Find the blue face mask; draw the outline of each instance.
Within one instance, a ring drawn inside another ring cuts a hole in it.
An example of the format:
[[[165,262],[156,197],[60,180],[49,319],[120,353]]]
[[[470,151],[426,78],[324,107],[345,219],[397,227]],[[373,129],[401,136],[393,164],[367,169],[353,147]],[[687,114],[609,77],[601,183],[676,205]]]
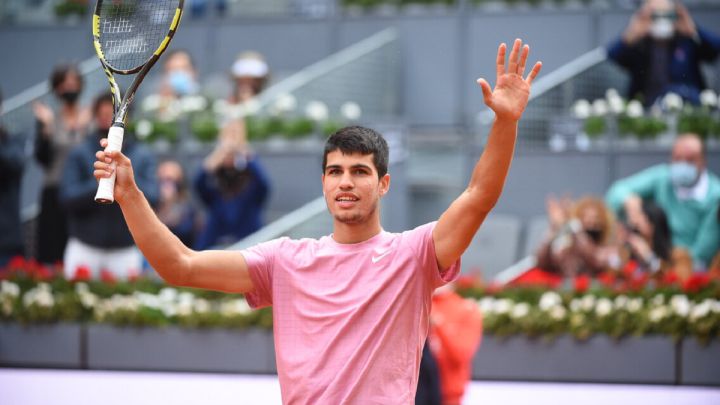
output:
[[[670,163],[670,175],[671,181],[675,186],[682,187],[690,187],[694,185],[698,177],[698,170],[696,166],[684,161]]]
[[[192,77],[188,72],[182,71],[174,71],[169,74],[169,83],[175,93],[181,96],[187,95],[195,92],[196,88],[196,85]]]

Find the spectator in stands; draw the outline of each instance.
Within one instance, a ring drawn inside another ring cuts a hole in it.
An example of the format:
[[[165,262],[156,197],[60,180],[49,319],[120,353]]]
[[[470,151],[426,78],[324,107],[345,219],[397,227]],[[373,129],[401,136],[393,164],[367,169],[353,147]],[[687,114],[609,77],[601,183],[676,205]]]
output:
[[[672,258],[673,254],[672,236],[666,215],[662,209],[651,201],[642,201],[642,216],[636,216],[632,218],[628,218],[628,222],[623,226],[619,228],[619,244],[623,245],[628,259],[634,261],[642,271],[653,273],[668,271],[674,267]]]
[[[669,92],[676,93],[685,99],[695,104],[699,103],[699,94],[706,86],[700,67],[701,62],[713,62],[720,53],[720,37],[696,25],[686,8],[679,1],[665,0],[646,0],[639,10],[634,14],[628,26],[619,39],[609,46],[608,57],[613,60],[628,71],[631,77],[628,93],[628,98],[638,98],[647,106],[651,105],[660,97]]]
[[[199,95],[200,87],[198,80],[198,73],[191,55],[187,50],[178,49],[168,52],[163,67],[163,73],[155,93],[145,98],[142,103],[142,110],[149,113],[161,121],[172,121],[185,112],[188,106],[183,106],[179,101],[185,97]]]
[[[104,271],[110,272],[114,278],[124,279],[139,274],[142,267],[142,256],[136,247],[123,218],[119,205],[115,204],[107,205],[98,204],[94,200],[98,185],[93,175],[93,164],[98,141],[107,136],[113,117],[113,99],[109,92],[96,98],[92,107],[95,128],[95,132],[72,150],[69,155],[63,172],[60,193],[60,200],[67,214],[69,227],[69,239],[65,252],[65,273],[68,278],[73,278],[78,268],[85,267],[97,278]],[[154,156],[142,145],[134,141],[132,134],[126,131],[123,146],[123,153],[132,159],[139,188],[153,205],[157,205],[159,193],[156,177],[156,165]]]
[[[195,241],[196,235],[199,229],[199,219],[195,208],[190,198],[188,187],[183,168],[179,162],[175,160],[166,160],[158,166],[157,176],[160,188],[160,198],[157,211],[159,219],[188,247],[192,247]]]
[[[720,204],[718,204],[708,217],[701,227],[700,234],[705,236],[702,243],[707,243],[707,246],[701,246],[699,250],[713,252],[714,257],[708,267],[712,271],[714,276],[720,279]]]
[[[33,103],[33,109],[36,120],[35,158],[43,168],[45,176],[41,197],[39,218],[37,224],[37,260],[44,263],[54,263],[62,260],[68,236],[66,217],[59,204],[58,191],[61,175],[69,151],[84,139],[91,116],[89,109],[82,107],[79,102],[83,87],[83,79],[77,68],[71,65],[57,65],[51,74],[50,81],[52,92],[58,102],[57,109],[40,102]]]
[[[705,268],[710,262],[716,250],[718,234],[708,225],[706,229],[704,224],[712,222],[713,215],[720,200],[720,179],[706,168],[704,149],[701,139],[696,134],[684,134],[677,138],[672,149],[670,164],[662,164],[651,167],[629,177],[616,181],[609,190],[606,196],[607,203],[616,214],[624,216],[629,223],[638,223],[643,221],[642,200],[649,200],[661,207],[667,215],[673,239],[673,245],[687,249],[693,257],[694,268]]]
[[[233,89],[227,101],[232,105],[241,104],[252,99],[260,93],[265,87],[269,79],[269,67],[263,56],[259,53],[252,51],[240,53],[231,68],[231,73],[233,80]]]
[[[620,258],[617,251],[611,240],[615,221],[613,216],[600,198],[586,197],[573,204],[568,198],[561,201],[548,197],[547,204],[547,211],[551,229],[549,234],[537,252],[538,267],[550,272],[558,273],[566,277],[574,277],[581,274],[596,275],[608,269],[618,269],[620,265]]]
[[[430,335],[430,347],[437,362],[439,370],[443,405],[461,405],[467,384],[471,378],[471,368],[474,355],[481,342],[482,334],[482,316],[477,306],[472,302],[464,299],[454,291],[454,283],[450,283],[435,290],[432,300]]]
[[[20,215],[20,185],[25,159],[24,145],[19,138],[12,136],[0,125],[0,247],[0,271],[13,256],[24,255],[24,246],[22,234]],[[0,94],[0,114],[2,111],[2,94]]]
[[[250,151],[244,138],[233,132],[227,132],[222,134],[215,149],[205,160],[194,181],[195,190],[208,209],[205,228],[198,238],[195,248],[199,250],[235,242],[256,231],[262,226],[261,214],[269,192],[269,184],[263,169],[257,159]]]

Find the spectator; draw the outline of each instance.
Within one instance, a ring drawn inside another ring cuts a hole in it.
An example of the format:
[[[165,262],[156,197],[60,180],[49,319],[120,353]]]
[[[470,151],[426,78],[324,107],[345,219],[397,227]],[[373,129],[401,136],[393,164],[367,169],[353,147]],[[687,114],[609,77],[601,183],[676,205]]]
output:
[[[196,210],[191,201],[188,191],[188,187],[183,168],[179,162],[174,160],[166,160],[158,166],[157,176],[160,188],[160,199],[157,211],[159,219],[188,247],[192,247],[194,244],[199,222]]]
[[[438,364],[443,405],[460,405],[465,392],[465,388],[471,377],[471,368],[474,355],[480,344],[482,336],[482,316],[475,304],[464,299],[455,292],[452,283],[436,289],[432,299],[430,338],[430,346]]]
[[[13,256],[24,255],[20,216],[20,184],[25,160],[23,143],[17,138],[11,135],[0,125],[0,209],[2,213],[0,217],[0,271]],[[0,93],[0,114],[2,110],[2,97]]]
[[[628,222],[637,223],[643,221],[642,200],[649,200],[661,207],[667,215],[673,239],[673,245],[687,249],[691,254],[695,268],[705,268],[710,262],[716,250],[718,234],[708,225],[705,231],[703,224],[711,222],[713,214],[720,200],[720,179],[707,170],[703,143],[696,134],[685,134],[677,138],[672,149],[670,164],[662,164],[651,167],[629,177],[616,181],[607,192],[606,201],[613,211],[619,215],[623,214]]]
[[[628,98],[638,98],[647,106],[651,105],[660,97],[669,92],[676,93],[685,99],[695,104],[699,103],[699,94],[706,86],[700,67],[701,62],[713,62],[720,53],[720,37],[696,25],[686,8],[679,1],[663,0],[646,0],[643,5],[633,16],[628,26],[619,39],[610,45],[608,52],[609,57],[629,72],[631,77],[628,93]]]
[[[259,53],[252,51],[240,53],[231,68],[231,73],[233,80],[233,85],[232,92],[228,99],[229,104],[234,105],[246,102],[258,95],[265,87],[269,79],[269,67],[263,56]]]
[[[206,224],[198,239],[195,248],[202,249],[235,242],[261,228],[262,224],[261,213],[269,192],[268,180],[258,160],[250,153],[244,140],[224,134],[214,151],[206,158],[194,181],[195,190],[207,208]]]
[[[63,173],[60,191],[60,199],[68,218],[70,236],[65,252],[65,273],[68,278],[72,278],[79,267],[85,267],[97,278],[103,270],[111,272],[115,278],[123,279],[138,274],[142,268],[142,256],[136,247],[123,218],[120,208],[117,204],[107,205],[98,204],[94,200],[98,185],[93,175],[93,164],[98,143],[101,138],[105,138],[113,120],[113,100],[110,92],[97,97],[92,108],[95,126],[95,133],[87,138],[70,152]],[[151,203],[156,206],[159,196],[156,175],[155,160],[151,153],[140,144],[135,142],[131,134],[126,131],[123,146],[123,153],[132,158],[139,187]]]
[[[712,271],[714,276],[720,279],[720,204],[717,204],[701,227],[700,234],[705,235],[704,242],[709,245],[700,247],[700,250],[706,250],[713,253],[714,257],[708,267]]]
[[[558,201],[550,197],[547,202],[547,210],[551,228],[549,235],[538,250],[538,267],[550,272],[558,273],[566,277],[574,277],[580,274],[596,275],[608,269],[617,269],[621,263],[616,247],[612,245],[611,238],[614,225],[614,218],[601,199],[586,197],[574,204],[568,199]]]
[[[198,82],[198,74],[191,55],[188,51],[179,49],[168,52],[163,67],[163,73],[155,94],[150,95],[143,100],[142,109],[153,114],[156,119],[163,121],[173,121],[188,108],[178,102],[185,97],[200,95],[200,86]],[[194,106],[190,106],[192,110],[197,108]]]
[[[662,209],[651,201],[642,201],[642,216],[629,218],[626,227],[619,227],[619,241],[625,248],[628,260],[634,261],[642,271],[653,273],[674,269],[672,236],[666,215]]]
[[[67,65],[57,65],[50,76],[51,89],[59,104],[56,110],[40,102],[34,103],[33,108],[37,126],[35,157],[44,170],[45,176],[41,195],[40,212],[37,225],[37,247],[36,258],[42,263],[54,263],[62,260],[63,254],[68,237],[67,222],[59,203],[58,190],[62,171],[69,151],[84,139],[91,118],[89,110],[80,106],[79,101],[83,86],[82,76],[75,66]]]

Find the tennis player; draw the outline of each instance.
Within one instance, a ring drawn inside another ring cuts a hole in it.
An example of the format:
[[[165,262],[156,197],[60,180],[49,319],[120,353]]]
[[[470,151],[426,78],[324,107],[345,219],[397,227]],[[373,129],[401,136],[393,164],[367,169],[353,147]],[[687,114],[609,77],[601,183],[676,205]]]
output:
[[[506,65],[506,44],[500,44],[497,56],[497,78],[494,90],[484,79],[478,80],[486,103],[496,114],[486,147],[475,168],[468,187],[436,221],[402,233],[388,233],[381,228],[379,201],[389,190],[388,147],[382,136],[371,129],[355,127],[341,129],[329,138],[325,146],[321,180],[328,209],[333,218],[333,233],[318,240],[280,238],[240,251],[194,251],[186,247],[158,219],[134,181],[131,161],[119,152],[97,152],[94,173],[97,179],[110,176],[112,161],[116,162],[115,195],[136,243],[156,271],[170,284],[245,294],[250,305],[255,308],[272,305],[277,366],[284,404],[413,404],[422,349],[428,330],[432,291],[458,275],[461,256],[500,195],[512,159],[519,119],[528,102],[531,84],[541,69],[539,61],[523,79],[529,48],[518,39],[514,43]]]

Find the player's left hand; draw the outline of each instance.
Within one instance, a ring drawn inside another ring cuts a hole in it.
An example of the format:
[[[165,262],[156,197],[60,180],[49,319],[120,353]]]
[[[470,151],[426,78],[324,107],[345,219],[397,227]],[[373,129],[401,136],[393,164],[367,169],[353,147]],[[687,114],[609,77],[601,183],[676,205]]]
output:
[[[485,79],[478,79],[478,83],[482,88],[485,104],[494,111],[498,119],[519,120],[528,102],[532,82],[541,70],[542,63],[538,62],[534,65],[527,77],[523,78],[529,51],[529,45],[522,45],[521,39],[516,39],[513,45],[507,65],[505,65],[506,51],[507,46],[504,42],[498,47],[497,62],[497,75],[494,91]]]

